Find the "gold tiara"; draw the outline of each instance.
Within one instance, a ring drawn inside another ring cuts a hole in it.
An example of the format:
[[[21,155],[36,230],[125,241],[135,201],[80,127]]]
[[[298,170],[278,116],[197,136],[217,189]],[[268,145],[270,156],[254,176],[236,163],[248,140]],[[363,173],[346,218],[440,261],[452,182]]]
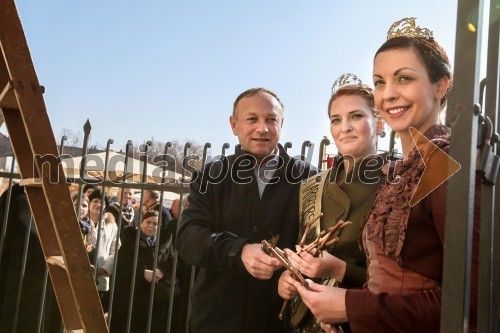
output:
[[[333,83],[332,88],[332,95],[341,88],[348,85],[355,85],[362,86],[363,84],[361,80],[355,75],[351,73],[347,73],[342,75]]]
[[[387,36],[387,40],[397,37],[401,37],[401,36],[413,38],[419,37],[429,39],[433,39],[433,32],[427,28],[423,28],[416,26],[415,21],[416,18],[410,17],[412,18],[404,18],[392,24],[388,31]]]

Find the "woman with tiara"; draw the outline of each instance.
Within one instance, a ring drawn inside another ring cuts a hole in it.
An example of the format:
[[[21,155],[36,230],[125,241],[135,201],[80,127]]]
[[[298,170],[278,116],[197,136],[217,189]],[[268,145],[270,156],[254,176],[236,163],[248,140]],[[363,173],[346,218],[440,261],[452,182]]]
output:
[[[353,332],[440,332],[441,292],[446,204],[446,182],[426,191],[419,184],[426,184],[436,178],[435,173],[447,170],[442,152],[449,151],[449,129],[440,124],[440,114],[446,105],[448,92],[452,85],[452,75],[447,55],[428,29],[416,27],[412,18],[396,22],[389,31],[388,39],[375,54],[373,75],[376,108],[387,123],[401,138],[404,160],[400,162],[387,164],[384,168],[388,180],[379,190],[373,207],[365,219],[362,234],[363,247],[367,257],[368,278],[365,290],[358,290],[327,287],[312,283],[307,287],[296,285],[301,297],[317,318],[326,332],[337,332],[336,327],[330,324],[348,321]],[[476,331],[479,203],[476,199],[474,217],[470,310],[470,331]]]
[[[301,183],[300,198],[301,217],[300,238],[306,232],[305,243],[309,243],[315,239],[321,230],[326,230],[342,221],[348,221],[352,223],[343,227],[338,235],[338,241],[323,251],[321,256],[316,257],[306,252],[296,253],[290,250],[286,250],[288,257],[300,272],[310,278],[317,278],[325,285],[338,285],[344,288],[356,288],[361,289],[366,281],[366,258],[358,244],[361,219],[372,207],[378,187],[384,182],[385,178],[381,171],[385,157],[377,155],[377,134],[382,134],[383,122],[375,110],[373,90],[364,84],[353,74],[345,74],[335,81],[328,106],[328,113],[331,133],[339,153],[332,168]],[[320,324],[296,295],[297,291],[294,286],[295,281],[289,271],[285,271],[280,278],[278,289],[280,296],[286,299],[293,299],[291,324],[303,333],[321,332]],[[307,223],[321,212],[322,216],[312,227],[311,232],[305,231]],[[342,326],[344,332],[350,332],[348,324]]]

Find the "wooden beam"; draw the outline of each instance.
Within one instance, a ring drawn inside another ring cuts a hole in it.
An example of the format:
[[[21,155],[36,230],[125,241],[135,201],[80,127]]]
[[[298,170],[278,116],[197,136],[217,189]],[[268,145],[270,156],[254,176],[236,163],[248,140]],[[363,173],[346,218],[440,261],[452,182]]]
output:
[[[9,80],[3,89],[0,93],[0,108],[6,108],[17,109],[18,107],[17,101],[15,97],[14,91],[10,82]]]

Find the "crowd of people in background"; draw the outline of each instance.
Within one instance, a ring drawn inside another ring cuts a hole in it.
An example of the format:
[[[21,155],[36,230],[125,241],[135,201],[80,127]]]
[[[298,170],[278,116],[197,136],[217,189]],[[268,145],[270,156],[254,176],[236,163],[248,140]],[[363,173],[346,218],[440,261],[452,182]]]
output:
[[[135,190],[131,188],[119,188],[112,197],[95,185],[86,184],[83,188],[79,211],[76,207],[78,203],[78,193],[73,194],[75,209],[79,214],[79,222],[84,244],[89,256],[90,264],[95,271],[97,287],[103,308],[106,314],[111,317],[110,328],[111,332],[125,332],[129,310],[129,304],[131,309],[130,322],[131,332],[139,332],[148,326],[148,307],[152,287],[154,284],[153,305],[150,319],[152,332],[164,332],[166,328],[165,314],[167,314],[171,291],[173,290],[175,302],[171,326],[173,332],[181,331],[185,327],[190,268],[182,260],[178,261],[178,273],[172,278],[174,259],[173,249],[177,226],[177,219],[180,209],[180,199],[176,198],[170,202],[170,208],[160,202],[160,192],[155,190],[144,190],[141,201],[134,198]],[[116,273],[113,295],[113,304],[110,304],[110,277]],[[182,202],[187,206],[187,194]],[[133,286],[134,293],[130,294]]]
[[[96,285],[105,315],[114,318],[110,326],[111,332],[125,332],[129,307],[132,303],[131,332],[144,332],[148,323],[149,303],[151,285],[155,285],[151,322],[151,332],[166,332],[166,319],[172,286],[175,299],[175,304],[171,327],[171,332],[182,332],[186,322],[190,269],[181,259],[178,263],[177,277],[171,278],[174,262],[174,242],[180,205],[178,197],[169,207],[159,202],[161,192],[145,189],[142,202],[134,197],[135,190],[130,188],[104,189],[99,186],[87,184],[81,190],[72,192],[71,196],[84,246],[95,278]],[[38,324],[36,320],[26,320],[39,310],[41,304],[35,300],[41,300],[45,288],[44,313],[41,327],[44,332],[58,332],[62,326],[56,300],[49,282],[47,286],[43,286],[45,262],[31,216],[26,194],[21,186],[13,184],[10,202],[7,233],[1,260],[0,289],[0,332],[12,332],[16,302],[20,281],[18,276],[22,265],[22,255],[17,255],[24,247],[25,230],[29,230],[29,245],[27,250],[26,271],[30,273],[22,282],[22,309],[15,320],[18,332],[36,332]],[[0,197],[2,221],[7,201],[7,191]],[[184,195],[183,207],[187,207],[187,195]],[[135,291],[132,299],[130,291],[133,286]],[[115,296],[111,305],[111,292]]]

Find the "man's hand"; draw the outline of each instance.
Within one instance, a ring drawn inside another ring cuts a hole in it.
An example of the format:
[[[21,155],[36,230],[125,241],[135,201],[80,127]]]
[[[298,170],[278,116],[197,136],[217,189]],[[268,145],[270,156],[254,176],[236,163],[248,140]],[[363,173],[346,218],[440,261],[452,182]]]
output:
[[[281,263],[276,259],[271,257],[264,252],[261,247],[261,244],[257,243],[252,244],[247,244],[243,246],[242,251],[241,258],[246,269],[251,275],[258,279],[265,280],[270,279],[275,271],[282,267]]]

